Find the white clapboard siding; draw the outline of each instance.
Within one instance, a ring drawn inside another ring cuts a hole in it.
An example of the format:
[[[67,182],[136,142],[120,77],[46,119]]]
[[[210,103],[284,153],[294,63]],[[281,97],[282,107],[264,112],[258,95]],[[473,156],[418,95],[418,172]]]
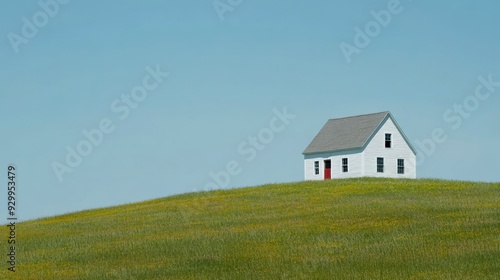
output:
[[[405,140],[392,120],[389,117],[379,130],[375,134],[364,150],[365,176],[378,177],[403,178],[416,178],[415,155]],[[384,173],[377,173],[377,157],[381,157],[384,158]],[[397,174],[397,159],[404,159],[405,169],[403,174]],[[391,148],[385,148],[385,134],[390,132],[392,140]]]
[[[344,178],[348,178],[359,177],[364,176],[364,170],[363,157],[361,151],[340,151],[342,152],[325,153],[310,155],[305,155],[305,176],[306,180],[324,180],[324,160],[331,159],[331,175],[332,179]],[[342,167],[342,158],[348,158],[348,172],[343,172]],[[320,171],[318,175],[315,174],[314,162],[319,160],[319,171]]]

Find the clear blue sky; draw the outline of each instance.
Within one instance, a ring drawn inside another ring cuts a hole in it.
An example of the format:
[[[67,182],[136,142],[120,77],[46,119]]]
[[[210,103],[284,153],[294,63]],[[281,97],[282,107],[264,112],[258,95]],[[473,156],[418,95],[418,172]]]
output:
[[[351,55],[349,64],[340,47],[342,42],[355,46],[356,26],[363,30],[374,18],[370,11],[387,10],[389,1],[245,1],[219,16],[211,1],[72,1],[60,7],[44,24],[43,10],[36,1],[7,1],[0,10],[0,33],[3,37],[0,46],[0,166],[5,186],[7,165],[14,163],[17,167],[19,217],[23,220],[92,208],[139,201],[202,189],[212,180],[208,173],[224,170],[229,161],[239,162],[238,174],[230,178],[229,188],[277,182],[299,181],[303,179],[303,159],[301,153],[327,119],[390,110],[411,141],[428,139],[438,127],[446,134],[446,142],[438,144],[418,168],[418,177],[488,181],[499,182],[500,86],[482,101],[473,97],[481,76],[500,82],[500,39],[498,35],[500,2],[496,1],[402,1],[388,23],[356,54]],[[74,148],[85,138],[81,131],[97,128],[106,117],[115,127],[71,173],[65,173],[60,183],[53,169],[53,162],[65,163],[67,145]],[[145,68],[158,66],[170,75],[122,121],[122,115],[112,111],[111,104],[141,84],[148,72]],[[237,152],[240,144],[269,127],[275,108],[280,111],[284,108],[296,117],[248,161],[250,155]],[[24,17],[32,24],[36,19],[41,27],[18,45],[16,54],[11,36],[23,36]],[[466,117],[454,112],[454,104],[464,104],[473,109]],[[443,116],[448,110],[452,110],[446,121]]]

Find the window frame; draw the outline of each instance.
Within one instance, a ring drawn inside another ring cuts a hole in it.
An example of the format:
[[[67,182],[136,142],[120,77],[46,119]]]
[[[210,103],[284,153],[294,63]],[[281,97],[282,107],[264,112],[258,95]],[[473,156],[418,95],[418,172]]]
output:
[[[397,159],[397,174],[405,174],[405,172],[404,159]]]
[[[385,133],[385,148],[392,148],[392,134],[390,133]]]
[[[348,158],[342,158],[342,171],[343,173],[347,173],[348,171]]]
[[[377,173],[384,173],[384,158],[382,157],[377,157],[376,164],[377,162]]]
[[[319,175],[320,174],[319,167],[319,161],[314,161],[314,165],[315,175]]]

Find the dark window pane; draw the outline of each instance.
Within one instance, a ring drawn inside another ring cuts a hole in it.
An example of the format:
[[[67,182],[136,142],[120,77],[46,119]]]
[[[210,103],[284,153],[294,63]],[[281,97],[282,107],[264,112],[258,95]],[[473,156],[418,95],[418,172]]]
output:
[[[398,159],[397,164],[398,162],[398,174],[404,174],[404,159]]]
[[[379,173],[383,173],[384,171],[384,159],[382,158],[377,158],[377,172]]]
[[[391,148],[391,134],[385,134],[385,147],[387,148]]]
[[[343,172],[348,172],[348,158],[343,158],[342,161],[342,168]]]

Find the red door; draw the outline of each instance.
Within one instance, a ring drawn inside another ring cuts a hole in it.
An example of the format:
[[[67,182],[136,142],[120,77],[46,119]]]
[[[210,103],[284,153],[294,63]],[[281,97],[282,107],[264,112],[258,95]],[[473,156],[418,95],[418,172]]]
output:
[[[331,160],[325,160],[324,163],[324,179],[326,180],[331,179]]]

